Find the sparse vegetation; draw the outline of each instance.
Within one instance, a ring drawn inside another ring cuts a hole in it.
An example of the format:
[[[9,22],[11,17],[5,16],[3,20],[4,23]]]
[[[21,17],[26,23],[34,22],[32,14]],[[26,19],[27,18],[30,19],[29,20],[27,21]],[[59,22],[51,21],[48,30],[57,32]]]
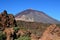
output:
[[[31,38],[27,36],[21,36],[17,39],[14,40],[31,40]]]
[[[27,22],[21,21],[17,21],[17,25],[21,28],[19,29],[23,29],[28,30],[28,29],[32,31],[31,32],[38,35],[42,35],[42,34],[46,28],[50,25],[52,24],[47,24],[34,22]]]
[[[2,33],[4,32],[2,31],[0,31],[0,40],[5,40],[6,39],[6,35]]]

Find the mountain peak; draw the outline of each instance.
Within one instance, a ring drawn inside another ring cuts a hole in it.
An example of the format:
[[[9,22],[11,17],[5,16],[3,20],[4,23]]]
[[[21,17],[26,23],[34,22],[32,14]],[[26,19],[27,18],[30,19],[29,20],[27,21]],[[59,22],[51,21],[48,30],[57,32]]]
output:
[[[25,10],[17,14],[15,17],[16,20],[28,21],[32,22],[36,22],[47,23],[53,23],[51,24],[56,23],[60,23],[60,22],[53,18],[44,13],[44,12],[36,10],[30,9],[26,9],[28,10]]]
[[[37,11],[31,8],[28,9],[24,10],[25,11],[32,11],[30,12],[35,11]]]
[[[34,10],[31,8],[27,9],[30,10]]]

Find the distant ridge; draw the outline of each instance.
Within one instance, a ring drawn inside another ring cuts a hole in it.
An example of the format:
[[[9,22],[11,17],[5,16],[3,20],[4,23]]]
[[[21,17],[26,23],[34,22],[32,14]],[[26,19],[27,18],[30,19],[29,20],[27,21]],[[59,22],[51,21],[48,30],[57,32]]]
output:
[[[44,12],[31,9],[26,9],[28,10],[25,10],[21,12],[16,15],[15,14],[15,19],[18,20],[26,21],[31,22],[36,22],[47,23],[56,24],[60,24],[60,22],[57,20],[51,17],[44,13]]]

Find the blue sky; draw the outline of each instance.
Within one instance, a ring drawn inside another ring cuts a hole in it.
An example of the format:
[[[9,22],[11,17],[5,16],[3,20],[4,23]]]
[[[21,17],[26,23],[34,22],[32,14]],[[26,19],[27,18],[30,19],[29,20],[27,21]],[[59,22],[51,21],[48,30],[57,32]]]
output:
[[[46,14],[60,21],[60,0],[0,0],[0,12],[4,11],[2,10],[7,10],[9,14],[10,13],[11,13],[15,15],[20,12],[27,9],[31,8],[37,10],[45,12]]]

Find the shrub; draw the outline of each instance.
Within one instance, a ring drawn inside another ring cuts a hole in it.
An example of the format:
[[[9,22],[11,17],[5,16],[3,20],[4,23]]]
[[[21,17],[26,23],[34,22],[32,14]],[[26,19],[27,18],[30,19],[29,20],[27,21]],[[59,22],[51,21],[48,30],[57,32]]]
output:
[[[4,35],[2,31],[0,31],[0,40],[5,40],[6,36],[5,33]]]
[[[16,31],[14,32],[16,32],[21,28],[17,27],[12,28]]]

